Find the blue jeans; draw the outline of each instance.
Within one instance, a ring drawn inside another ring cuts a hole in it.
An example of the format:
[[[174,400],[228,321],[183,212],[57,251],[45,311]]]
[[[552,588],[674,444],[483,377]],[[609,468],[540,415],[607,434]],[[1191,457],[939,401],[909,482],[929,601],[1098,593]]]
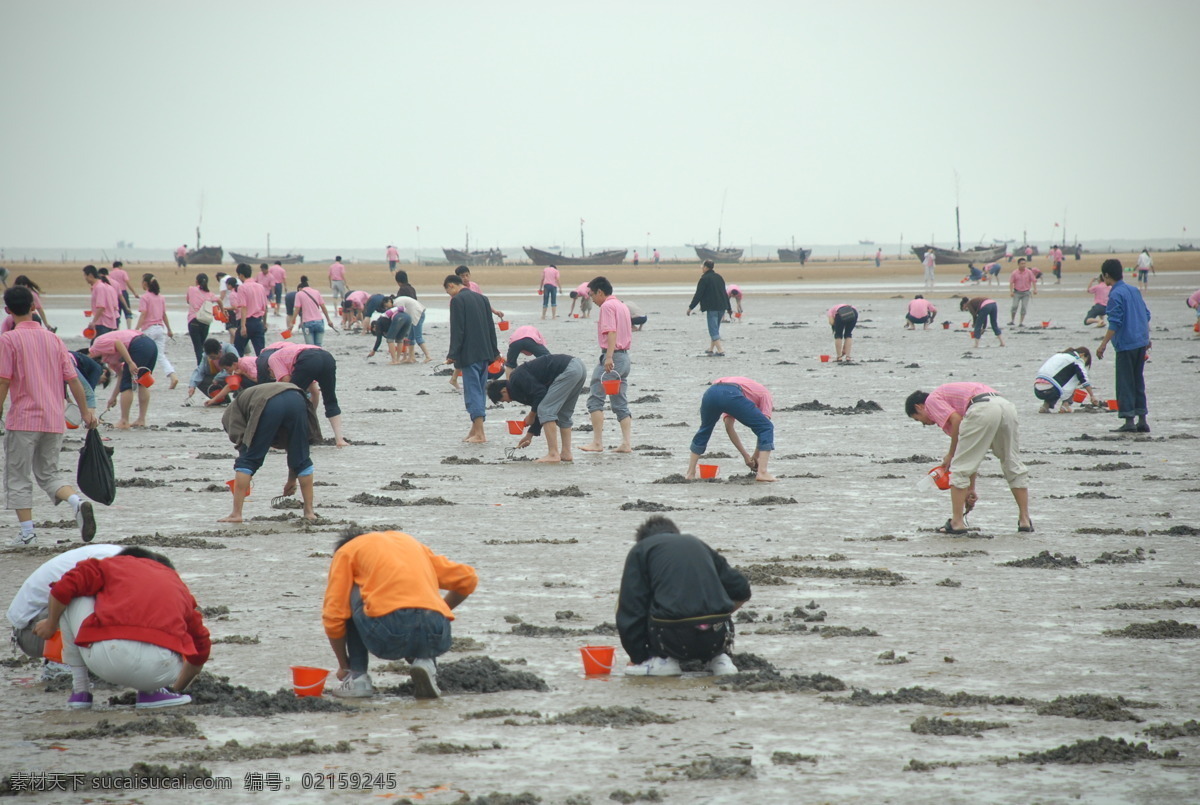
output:
[[[451,621],[440,613],[432,610],[409,608],[399,609],[378,617],[366,615],[359,586],[353,585],[350,596],[352,618],[346,621],[346,641],[351,671],[356,674],[367,673],[369,654],[388,660],[401,659],[434,658],[448,651],[451,644]]]
[[[710,310],[705,312],[710,340],[715,341],[720,340],[720,324],[725,312],[724,310]]]
[[[486,388],[488,360],[462,366],[462,382],[465,407],[471,419],[486,419]]]
[[[248,317],[245,322],[246,330],[246,335],[242,337],[240,327],[235,338],[234,345],[240,355],[247,355],[246,348],[249,343],[253,346],[255,355],[260,354],[265,347],[265,331],[263,317]]]
[[[757,436],[757,450],[762,451],[774,451],[773,424],[745,395],[739,385],[726,383],[718,383],[711,386],[703,395],[700,409],[701,424],[690,445],[690,452],[703,456],[715,426],[723,414],[729,414],[742,424],[750,428]]]
[[[302,323],[301,327],[304,343],[319,346],[323,346],[323,336],[325,329],[325,322],[319,319]]]
[[[132,339],[128,348],[131,357],[136,365],[132,368],[127,364],[123,366],[118,389],[123,392],[132,390],[134,378],[131,372],[139,368],[147,368],[152,372],[156,365],[158,353],[157,345],[152,339],[144,335],[139,335]]]
[[[419,345],[425,344],[425,340],[423,336],[423,324],[425,323],[426,313],[423,311],[421,315],[420,320],[413,325],[412,334],[412,342]]]
[[[613,412],[619,422],[631,416],[627,398],[628,385],[626,381],[631,367],[628,351],[615,351],[613,356],[614,366],[614,371],[620,375],[621,381],[619,392],[615,395],[606,395],[601,381],[604,374],[604,356],[602,352],[599,363],[594,367],[590,381],[590,392],[587,401],[587,409],[589,413],[604,410],[605,396],[608,396]]]
[[[556,306],[558,287],[550,284],[543,285],[543,300],[542,304],[543,308],[550,306]]]
[[[287,463],[290,470],[300,477],[313,474],[313,464],[310,457],[310,437],[307,402],[303,394],[289,390],[271,397],[263,407],[251,442],[248,446],[239,449],[239,455],[234,464],[235,471],[253,476],[261,467],[277,436],[282,432],[287,434]]]
[[[975,317],[973,337],[976,340],[980,339],[983,333],[987,328],[990,318],[990,325],[995,335],[1000,336],[1001,331],[998,325],[997,316],[997,304],[993,302],[986,305],[981,306],[978,313]]]

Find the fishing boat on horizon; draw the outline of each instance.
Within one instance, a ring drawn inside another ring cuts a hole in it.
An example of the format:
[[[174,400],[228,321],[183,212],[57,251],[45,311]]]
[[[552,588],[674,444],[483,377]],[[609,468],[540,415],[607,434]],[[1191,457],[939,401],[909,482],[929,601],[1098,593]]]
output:
[[[222,246],[199,246],[195,249],[186,252],[186,262],[190,265],[220,265],[223,260],[224,252]]]
[[[616,249],[587,254],[581,257],[572,257],[531,247],[522,247],[529,259],[536,265],[544,266],[551,265],[559,266],[566,265],[617,265],[622,264],[628,254],[628,249]]]
[[[710,248],[706,245],[686,244],[691,246],[700,260],[711,260],[715,263],[738,263],[742,258],[744,250],[736,248],[720,248],[718,243],[718,249]]]
[[[812,249],[796,248],[779,248],[777,252],[781,263],[799,263],[803,265],[809,258],[812,253]]]
[[[469,240],[469,227],[466,231],[464,247],[462,250],[442,247],[442,250],[448,262],[471,266],[476,265],[499,266],[504,264],[505,254],[498,248],[483,250],[471,250]]]
[[[248,264],[263,263],[273,264],[277,262],[284,265],[298,264],[303,263],[304,259],[303,255],[295,255],[291,254],[279,255],[270,255],[260,256],[256,254],[252,256],[231,251],[230,250],[229,255],[235,262]]]
[[[979,245],[966,250],[947,249],[929,245],[913,245],[910,251],[919,258],[923,258],[927,250],[933,250],[937,264],[965,264],[977,262],[989,263],[997,261],[1005,256],[1005,246],[993,246]]]

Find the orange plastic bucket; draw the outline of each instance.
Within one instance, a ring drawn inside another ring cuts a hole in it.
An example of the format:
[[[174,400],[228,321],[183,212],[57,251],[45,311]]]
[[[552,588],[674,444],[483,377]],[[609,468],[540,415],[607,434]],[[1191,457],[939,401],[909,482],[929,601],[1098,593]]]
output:
[[[87,317],[91,317],[93,315],[93,311],[91,310],[83,310],[83,315]]]
[[[498,323],[498,328],[502,331],[507,331],[510,326],[510,322],[502,319]]]
[[[509,420],[507,422],[509,433],[513,435],[521,435],[527,426],[523,420]]]
[[[1041,326],[1045,329],[1049,327],[1051,323],[1050,321],[1043,321]]]
[[[832,356],[825,354],[819,356],[819,358],[822,363],[826,363],[830,361],[831,357]]]
[[[291,338],[293,332],[290,328],[281,332],[280,335],[283,340],[287,340]]]
[[[487,370],[489,374],[496,374],[502,371],[504,363],[502,359],[497,359],[488,365]]]
[[[82,334],[84,338],[90,339],[94,339],[96,336],[96,330],[89,326],[83,330]]]
[[[44,643],[43,653],[43,657],[51,661],[59,663],[63,662],[62,656],[63,642],[61,630],[55,632],[53,636]]]
[[[226,484],[229,488],[230,492],[233,494],[236,483],[236,479],[226,481]],[[246,491],[245,498],[251,497],[252,488]]]
[[[1107,406],[1110,411],[1119,411],[1119,404],[1118,400],[1111,399],[1107,401]]]
[[[294,690],[296,697],[318,697],[322,695],[325,682],[330,672],[324,669],[304,666],[291,666]]]
[[[1080,388],[1076,388],[1073,393],[1072,398],[1073,402],[1078,403],[1082,403],[1088,397],[1087,393],[1084,389]]]
[[[712,479],[717,477],[719,469],[719,465],[707,464],[699,464],[698,466],[700,479]]]
[[[137,383],[145,388],[150,388],[154,383],[154,379],[151,371],[145,367],[143,367],[138,370]]]
[[[971,323],[969,322],[963,322],[962,324],[962,328],[967,329],[971,328]]]
[[[242,384],[242,375],[233,374],[235,375],[230,375],[226,378],[225,385],[229,390],[239,390]]]
[[[614,646],[583,646],[580,650],[585,674],[590,676],[611,674],[615,650]]]
[[[615,372],[609,372],[602,376],[601,381],[605,394],[610,395],[615,395],[619,393],[622,382],[619,374]],[[611,374],[611,378],[606,377]]]
[[[950,327],[950,322],[948,321],[943,321],[942,325],[944,330],[945,329],[949,329]]]
[[[937,488],[941,490],[948,490],[950,487],[950,471],[940,464],[929,471],[929,475]]]

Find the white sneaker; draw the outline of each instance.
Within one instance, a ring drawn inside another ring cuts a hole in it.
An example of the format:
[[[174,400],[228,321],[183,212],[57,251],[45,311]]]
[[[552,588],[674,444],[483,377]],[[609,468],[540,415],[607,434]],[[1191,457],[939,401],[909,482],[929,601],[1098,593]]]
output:
[[[722,653],[713,658],[707,665],[708,670],[715,676],[729,675],[740,672],[728,654]]]
[[[678,676],[683,673],[678,660],[673,658],[651,657],[645,663],[627,665],[623,674],[630,676]]]
[[[8,543],[7,545],[19,547],[35,545],[37,539],[36,532],[31,532],[27,535],[19,531]]]
[[[331,695],[341,698],[368,698],[374,695],[375,691],[369,674],[365,674],[347,676],[339,685],[330,691]]]
[[[414,697],[420,699],[432,699],[441,697],[441,693],[436,680],[437,672],[434,660],[427,658],[417,658],[410,663],[410,676],[414,686]]]

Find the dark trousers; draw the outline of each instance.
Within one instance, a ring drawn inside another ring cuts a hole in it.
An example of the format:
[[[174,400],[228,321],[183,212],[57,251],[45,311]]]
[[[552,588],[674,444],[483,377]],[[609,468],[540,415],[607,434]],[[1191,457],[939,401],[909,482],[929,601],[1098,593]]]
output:
[[[157,345],[152,339],[145,335],[141,335],[134,338],[130,343],[128,349],[130,356],[136,365],[132,367],[125,365],[122,371],[119,387],[119,391],[128,391],[132,390],[134,379],[132,372],[140,368],[146,368],[152,372],[156,365],[158,353]]]
[[[287,463],[290,470],[297,474],[313,466],[309,452],[310,434],[306,399],[302,394],[287,390],[270,398],[266,403],[260,416],[250,445],[240,450],[239,455],[235,462],[235,470],[245,471],[252,475],[260,468],[277,436],[282,432],[286,437]]]
[[[451,621],[437,611],[414,608],[404,608],[376,617],[366,615],[359,586],[353,585],[350,597],[352,616],[346,623],[346,645],[351,671],[358,674],[367,672],[369,653],[383,659],[433,659],[448,651],[451,644]]]
[[[336,362],[332,355],[322,349],[308,349],[300,352],[295,362],[290,382],[298,386],[302,391],[306,391],[311,383],[315,381],[320,389],[326,417],[331,419],[341,413],[336,394]]]
[[[734,639],[734,625],[728,615],[668,622],[651,619],[649,627],[650,648],[656,656],[671,658],[682,661],[697,660],[708,662],[718,655],[732,651]]]
[[[260,354],[265,346],[265,331],[263,317],[248,317],[245,322],[246,328],[246,336],[242,335],[239,329],[234,341],[234,346],[242,356],[247,355],[246,348],[248,344],[252,345],[256,355]]]
[[[997,311],[997,304],[993,301],[992,303],[981,306],[974,319],[974,325],[973,338],[976,340],[980,339],[983,333],[987,328],[990,322],[991,328],[995,335],[1000,336],[1001,332],[998,324]]]
[[[1144,417],[1148,412],[1144,378],[1144,369],[1147,347],[1141,347],[1136,349],[1116,352],[1116,395],[1119,405],[1119,417],[1128,419],[1135,416]]]
[[[847,306],[843,306],[834,314],[834,321],[832,325],[833,335],[835,339],[839,339],[852,338],[852,334],[857,322],[858,312],[851,307]]]
[[[194,319],[188,323],[188,331],[194,351],[197,364],[198,366],[204,358],[203,347],[204,343],[208,336],[210,325]]]

